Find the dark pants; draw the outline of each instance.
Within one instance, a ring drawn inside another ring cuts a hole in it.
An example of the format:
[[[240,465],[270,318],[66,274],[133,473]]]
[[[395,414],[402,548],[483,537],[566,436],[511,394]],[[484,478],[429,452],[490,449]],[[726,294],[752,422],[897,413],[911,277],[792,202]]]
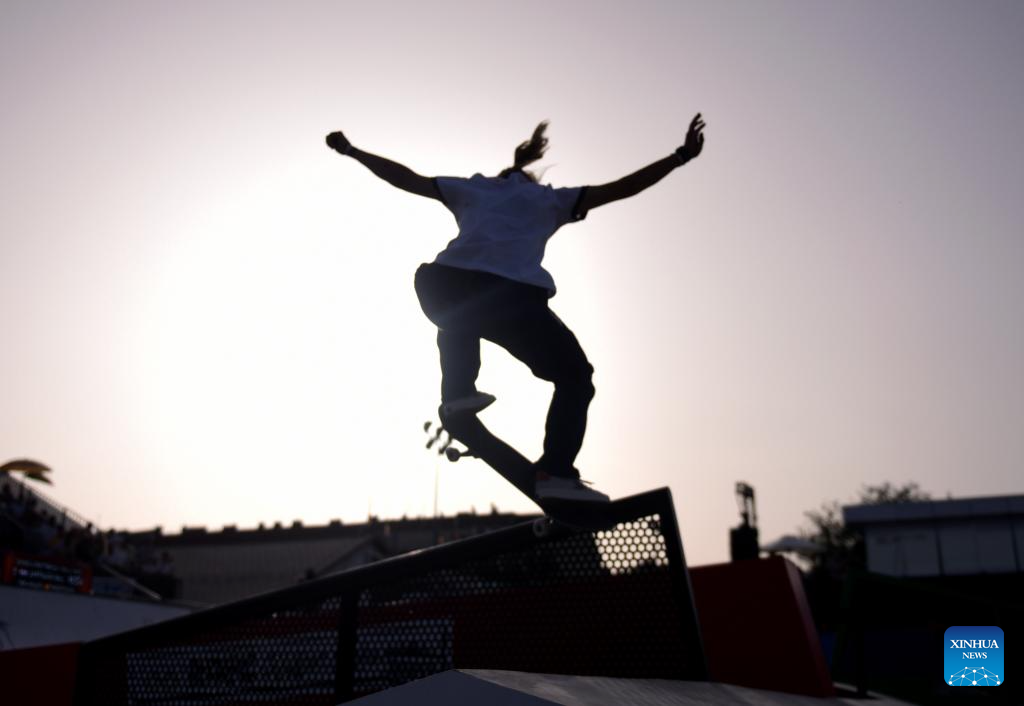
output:
[[[480,366],[480,340],[485,339],[499,345],[528,366],[535,376],[554,383],[555,389],[545,426],[544,454],[538,464],[551,475],[578,476],[573,464],[583,442],[589,404],[594,394],[592,379],[593,370],[575,336],[548,307],[548,295],[544,289],[520,283],[489,273],[459,269],[436,264],[424,264],[416,272],[415,287],[423,311],[438,328],[438,342],[442,374],[442,402],[473,394]]]

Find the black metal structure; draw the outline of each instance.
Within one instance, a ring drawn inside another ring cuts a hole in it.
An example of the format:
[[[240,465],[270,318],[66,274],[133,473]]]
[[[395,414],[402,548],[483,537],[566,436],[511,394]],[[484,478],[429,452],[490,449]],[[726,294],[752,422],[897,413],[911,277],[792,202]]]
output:
[[[610,506],[616,525],[610,530],[595,532],[554,531],[546,537],[536,538],[530,521],[506,529],[375,563],[297,586],[88,643],[80,654],[75,706],[288,704],[316,706],[334,704],[453,668],[483,668],[618,677],[707,680],[707,669],[685,559],[668,488],[621,499]]]
[[[939,670],[943,665],[937,645],[945,645],[944,632],[952,625],[1000,626],[1009,635],[1024,627],[1024,580],[1019,574],[996,574],[981,576],[907,578],[886,576],[855,569],[846,576],[843,589],[841,616],[832,664],[833,679],[855,686],[860,696],[874,691],[926,706],[940,706],[974,700],[983,703],[1024,704],[1024,687],[1011,677],[999,687],[966,690],[948,686]],[[1014,665],[1008,662],[1004,669],[1012,674]]]

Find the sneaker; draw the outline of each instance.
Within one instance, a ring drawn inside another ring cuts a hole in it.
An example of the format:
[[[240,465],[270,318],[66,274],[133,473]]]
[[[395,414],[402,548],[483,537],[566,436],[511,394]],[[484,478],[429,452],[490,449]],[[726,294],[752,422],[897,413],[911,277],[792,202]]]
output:
[[[474,392],[473,394],[446,402],[441,405],[440,413],[445,416],[450,416],[458,414],[477,414],[497,400],[494,395],[482,392]]]
[[[575,477],[552,476],[543,472],[538,472],[535,488],[535,493],[538,500],[563,500],[572,501],[606,503],[610,501],[609,496],[589,487],[589,483]]]

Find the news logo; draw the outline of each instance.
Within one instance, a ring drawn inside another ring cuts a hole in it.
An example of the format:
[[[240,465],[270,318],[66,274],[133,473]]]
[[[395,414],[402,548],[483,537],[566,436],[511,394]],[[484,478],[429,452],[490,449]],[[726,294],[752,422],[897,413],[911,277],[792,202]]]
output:
[[[999,686],[1004,682],[1003,631],[997,626],[952,626],[947,629],[944,636],[944,680],[948,686]]]

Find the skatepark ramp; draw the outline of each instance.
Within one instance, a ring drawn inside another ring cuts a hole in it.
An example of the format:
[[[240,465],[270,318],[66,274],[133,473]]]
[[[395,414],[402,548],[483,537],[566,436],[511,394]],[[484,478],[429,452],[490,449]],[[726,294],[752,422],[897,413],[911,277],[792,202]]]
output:
[[[74,703],[101,706],[164,704],[212,705],[231,704],[336,704],[452,670],[479,669],[643,679],[706,680],[707,668],[686,565],[669,489],[662,489],[618,500],[608,508],[615,525],[605,531],[579,532],[556,526],[545,536],[536,536],[532,522],[397,557],[282,590],[81,645]]]
[[[836,697],[824,698],[791,694],[714,682],[653,679],[631,679],[528,673],[497,670],[452,670],[352,701],[352,706],[421,706],[425,704],[442,704],[449,706],[606,706],[852,706],[866,703],[859,699]],[[906,702],[880,695],[872,695],[870,706],[912,706]]]

